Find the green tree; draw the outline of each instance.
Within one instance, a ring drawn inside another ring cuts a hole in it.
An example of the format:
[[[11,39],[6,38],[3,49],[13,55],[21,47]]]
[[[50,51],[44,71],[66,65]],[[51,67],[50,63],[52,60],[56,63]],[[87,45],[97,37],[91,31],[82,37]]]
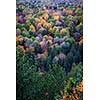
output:
[[[16,50],[16,76],[17,74],[16,80],[17,84],[16,82],[17,88],[17,100],[54,100],[55,95],[58,94],[59,94],[60,90],[62,90],[63,89],[65,85],[64,86],[64,81],[66,77],[65,71],[62,66],[55,64],[53,64],[49,65],[49,70],[47,72],[43,72],[37,71],[37,67],[38,63],[34,62],[34,55],[32,54],[26,54],[22,52],[18,47]]]

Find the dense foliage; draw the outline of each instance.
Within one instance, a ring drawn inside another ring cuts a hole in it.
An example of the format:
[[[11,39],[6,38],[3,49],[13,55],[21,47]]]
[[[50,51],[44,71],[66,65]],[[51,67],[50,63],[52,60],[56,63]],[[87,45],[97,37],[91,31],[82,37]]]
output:
[[[53,64],[49,65],[49,69],[48,71],[43,73],[44,72],[37,71],[38,65],[38,63],[32,63],[33,58],[33,54],[22,54],[20,50],[21,49],[17,49],[17,100],[21,100],[19,99],[26,100],[39,100],[41,97],[41,100],[52,100],[55,95],[57,95],[54,93],[59,93],[59,90],[62,90],[64,87],[64,81],[66,77],[65,71],[63,67],[59,65],[55,64]]]
[[[64,89],[61,98],[63,95],[63,99],[61,100],[83,100],[83,72],[82,74],[83,70],[82,64],[77,64],[79,65],[73,65],[71,72],[69,74],[66,79],[68,79],[66,81],[66,85]]]
[[[83,60],[83,15],[82,8],[83,10],[82,0],[67,0],[53,1],[48,0],[47,2],[44,0],[34,1],[36,0],[29,1],[17,0],[16,5],[16,74],[17,80],[16,78],[17,84],[16,82],[17,96],[17,100],[53,100],[57,99],[60,100],[62,97],[62,100],[82,100],[83,98],[83,92],[82,87],[83,83],[83,72],[83,64],[82,66]]]

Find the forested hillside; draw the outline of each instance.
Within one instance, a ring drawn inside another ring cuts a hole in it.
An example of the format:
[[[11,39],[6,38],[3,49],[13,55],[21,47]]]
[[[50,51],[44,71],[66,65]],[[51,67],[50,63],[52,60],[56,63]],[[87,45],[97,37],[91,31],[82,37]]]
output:
[[[16,78],[17,84],[16,82],[17,96],[17,100],[83,100],[83,5],[82,0],[48,0],[48,2],[45,1],[47,0],[17,0],[16,3],[16,74],[17,80]]]

